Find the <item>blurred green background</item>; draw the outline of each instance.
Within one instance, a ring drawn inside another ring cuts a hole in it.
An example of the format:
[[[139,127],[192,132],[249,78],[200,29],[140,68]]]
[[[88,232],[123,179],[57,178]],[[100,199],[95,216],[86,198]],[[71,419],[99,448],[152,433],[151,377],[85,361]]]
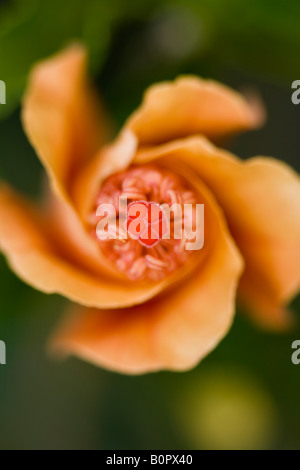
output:
[[[295,330],[287,334],[272,334],[256,329],[240,311],[230,332],[217,349],[193,371],[186,373],[159,373],[136,377],[128,377],[105,371],[75,359],[59,363],[46,355],[45,344],[68,302],[57,296],[46,296],[25,285],[10,272],[3,257],[0,257],[0,338],[7,344],[7,366],[0,366],[0,449],[7,449],[254,449],[300,449],[300,367],[291,363],[291,342],[300,338],[300,320]],[[238,89],[253,87],[261,94],[268,110],[268,121],[263,129],[240,137],[230,144],[230,149],[244,158],[256,154],[271,155],[286,161],[300,172],[300,108],[291,103],[291,82],[300,78],[300,4],[298,0],[276,1],[272,0],[156,0],[90,0],[1,0],[0,5],[0,79],[7,83],[7,105],[0,105],[0,177],[26,193],[36,197],[39,193],[43,171],[21,128],[19,114],[20,101],[29,69],[35,61],[55,52],[74,39],[81,39],[89,49],[91,75],[118,127],[139,103],[144,89],[153,82],[173,78],[182,73],[191,73],[220,80]],[[300,315],[300,298],[292,304]]]

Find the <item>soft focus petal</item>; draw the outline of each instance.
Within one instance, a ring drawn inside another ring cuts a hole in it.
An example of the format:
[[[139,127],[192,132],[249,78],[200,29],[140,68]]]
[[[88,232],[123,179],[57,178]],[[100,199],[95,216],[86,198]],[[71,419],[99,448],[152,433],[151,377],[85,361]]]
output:
[[[113,142],[103,147],[91,161],[80,172],[77,178],[73,181],[71,193],[74,206],[49,195],[47,199],[50,203],[50,207],[51,215],[55,224],[55,235],[58,243],[66,254],[67,252],[70,257],[80,263],[90,267],[97,272],[105,273],[118,279],[127,279],[117,270],[113,264],[108,261],[99,248],[99,243],[90,233],[90,227],[87,223],[91,214],[91,207],[94,211],[95,200],[104,179],[112,173],[120,171],[128,166],[133,159],[136,151],[136,138],[131,132],[125,131]]]
[[[263,107],[256,101],[254,107],[240,95],[229,88],[214,81],[201,79],[192,77],[182,77],[173,82],[168,82],[154,85],[147,91],[142,105],[129,119],[125,126],[135,132],[141,146],[163,143],[173,139],[201,133],[213,139],[218,138],[234,133],[254,128],[262,124],[264,117]]]
[[[86,83],[86,53],[83,47],[76,44],[50,59],[42,62],[34,68],[29,81],[29,86],[24,100],[23,115],[23,123],[28,136],[41,160],[47,169],[54,191],[58,197],[58,201],[54,201],[50,193],[49,199],[52,223],[55,223],[55,234],[61,249],[71,258],[101,274],[109,273],[120,279],[119,273],[108,264],[103,258],[95,240],[87,232],[76,212],[82,203],[83,206],[87,198],[83,197],[78,201],[78,207],[74,207],[73,191],[77,175],[84,174],[83,167],[91,161],[98,162],[99,146],[105,139],[107,132],[107,127],[105,119],[99,116],[100,107],[96,98]],[[118,160],[120,153],[115,157],[114,143],[112,144],[110,154],[112,161]],[[89,190],[94,187],[89,181]],[[133,158],[134,153],[130,153],[130,158]],[[122,149],[125,155],[125,144]],[[49,210],[48,204],[45,210]]]
[[[78,214],[71,205],[63,203],[50,192],[47,202],[47,208],[46,212],[51,222],[52,231],[51,235],[59,249],[69,260],[96,275],[107,276],[112,279],[119,279],[126,280],[122,274],[115,268],[113,264],[107,262],[107,258],[102,253],[100,249],[98,240],[86,230]]]
[[[75,264],[73,259],[69,259],[67,251],[61,252],[61,247],[54,243],[51,232],[56,229],[51,225],[53,221],[37,214],[29,205],[6,186],[0,185],[0,248],[7,258],[12,269],[19,277],[32,286],[46,293],[58,293],[82,305],[100,308],[113,308],[126,307],[145,302],[161,291],[175,278],[155,284],[111,280],[108,275],[95,274],[79,264]]]
[[[106,178],[113,174],[124,170],[130,165],[134,158],[137,147],[137,140],[135,135],[131,131],[124,129],[113,142],[103,147],[91,162],[85,166],[73,184],[73,193],[76,207],[83,220],[87,219],[89,212],[94,205],[99,189]]]
[[[92,157],[106,137],[107,127],[106,122],[100,115],[100,109],[96,98],[87,85],[85,76],[86,68],[86,52],[82,46],[75,44],[51,58],[35,66],[31,74],[28,87],[23,104],[22,118],[25,130],[40,159],[46,168],[56,194],[69,200],[69,186],[72,179],[84,163]]]
[[[214,348],[227,332],[232,322],[235,306],[235,298],[238,279],[242,269],[243,263],[228,233],[222,214],[210,195],[206,193],[206,214],[211,209],[211,218],[205,226],[205,230],[211,235],[207,241],[209,248],[205,261],[181,284],[145,304],[128,309],[108,310],[85,309],[71,314],[52,340],[51,347],[57,352],[77,355],[98,365],[121,372],[135,374],[163,369],[184,370],[193,366]]]
[[[146,151],[140,151],[135,162],[143,162],[164,157],[176,164],[176,160],[182,160],[195,169],[217,198],[225,213],[232,234],[246,262],[246,269],[241,281],[240,292],[252,309],[254,316],[260,323],[273,328],[285,327],[290,319],[284,306],[299,290],[300,282],[300,180],[298,175],[284,163],[268,158],[256,157],[243,162],[226,151],[218,149],[203,137],[195,137],[181,140]]]

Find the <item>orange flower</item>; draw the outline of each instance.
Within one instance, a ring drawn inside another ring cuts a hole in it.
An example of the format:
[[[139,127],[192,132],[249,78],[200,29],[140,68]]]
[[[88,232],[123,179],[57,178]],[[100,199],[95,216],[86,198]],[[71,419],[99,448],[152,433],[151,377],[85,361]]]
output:
[[[298,175],[287,166],[270,158],[258,157],[243,161],[210,143],[239,131],[253,128],[261,123],[262,116],[240,96],[223,85],[193,77],[183,77],[174,82],[155,85],[147,91],[143,104],[129,119],[115,141],[107,145],[107,127],[85,78],[86,54],[81,46],[75,45],[56,56],[37,65],[32,72],[24,101],[22,114],[25,131],[47,171],[51,184],[52,192],[39,210],[4,184],[0,188],[0,243],[11,267],[25,282],[46,293],[58,293],[81,305],[70,313],[52,341],[52,346],[62,352],[76,354],[98,365],[126,373],[142,373],[161,369],[184,370],[196,365],[226,334],[232,322],[237,295],[246,302],[252,314],[259,323],[274,328],[283,328],[289,324],[290,318],[285,306],[300,287],[300,183]],[[173,242],[148,248],[132,240],[122,245],[118,242],[101,242],[90,234],[95,225],[95,208],[98,200],[110,200],[123,191],[132,199],[149,198],[149,190],[159,202],[176,199],[181,201],[196,200],[205,204],[205,242],[202,250],[185,254],[184,245]]]

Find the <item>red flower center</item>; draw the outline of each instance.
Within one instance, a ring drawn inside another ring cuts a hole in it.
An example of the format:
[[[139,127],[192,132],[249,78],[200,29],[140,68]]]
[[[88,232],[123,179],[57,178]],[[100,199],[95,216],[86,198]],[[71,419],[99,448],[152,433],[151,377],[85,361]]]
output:
[[[185,248],[187,241],[184,236],[179,239],[173,237],[176,215],[172,211],[170,217],[166,217],[165,209],[161,206],[171,208],[174,204],[183,208],[185,204],[196,204],[196,195],[185,180],[172,172],[156,166],[144,165],[145,166],[132,167],[125,171],[113,175],[106,180],[100,190],[90,217],[91,232],[98,239],[101,250],[115,265],[122,272],[132,280],[141,280],[146,278],[156,281],[160,280],[173,272],[184,263],[193,254]],[[107,221],[104,232],[110,234],[110,238],[100,238],[97,230],[99,223],[104,220],[104,214],[99,215],[98,209],[103,204],[109,204],[113,206],[117,217]],[[120,198],[126,198],[128,202],[125,212],[126,217],[122,218],[120,207]]]
[[[127,231],[131,238],[138,240],[139,243],[147,248],[154,247],[163,237],[168,231],[167,218],[163,209],[158,202],[151,201],[134,201],[129,204],[127,210]]]

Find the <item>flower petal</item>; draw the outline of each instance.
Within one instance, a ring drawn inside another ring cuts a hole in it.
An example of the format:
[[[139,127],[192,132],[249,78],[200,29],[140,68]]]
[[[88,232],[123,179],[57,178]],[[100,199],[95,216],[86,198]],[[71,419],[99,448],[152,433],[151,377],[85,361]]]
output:
[[[76,207],[82,219],[86,221],[91,210],[95,203],[96,197],[104,180],[111,175],[126,169],[130,165],[134,158],[137,148],[137,141],[136,137],[131,131],[124,129],[113,142],[103,147],[93,159],[82,170],[73,184],[73,193]]]
[[[152,86],[147,91],[142,105],[129,119],[125,126],[135,132],[141,146],[163,143],[173,139],[201,133],[213,139],[260,126],[264,120],[264,112],[262,107],[256,99],[254,107],[240,95],[229,88],[214,81],[201,79],[191,76],[189,77],[182,77],[172,82],[166,82]]]
[[[231,324],[235,308],[235,297],[237,284],[243,265],[242,260],[229,234],[221,212],[210,194],[206,192],[205,197],[211,211],[211,218],[208,224],[208,231],[211,236],[207,241],[209,250],[204,263],[194,270],[185,282],[144,304],[127,309],[113,310],[82,309],[70,315],[58,331],[51,342],[51,349],[57,352],[77,355],[98,365],[120,372],[133,374],[144,373],[162,369],[185,370],[193,366],[214,348],[227,332]],[[207,223],[204,228],[207,232]]]
[[[164,157],[175,163],[177,159],[182,160],[195,169],[214,194],[225,213],[232,234],[245,260],[246,268],[241,281],[240,292],[247,300],[254,316],[261,324],[274,328],[285,327],[289,322],[289,317],[284,306],[299,290],[300,282],[300,177],[285,164],[270,158],[256,157],[243,162],[228,152],[217,148],[203,137],[196,137],[176,141],[170,144],[139,152],[136,159],[136,163],[143,163],[155,159]]]
[[[22,117],[24,127],[27,134],[40,159],[45,166],[56,194],[64,199],[69,200],[69,186],[72,179],[84,163],[92,157],[99,148],[106,136],[107,130],[106,121],[100,115],[100,106],[96,107],[97,100],[87,85],[85,76],[86,64],[86,51],[81,45],[74,44],[62,52],[34,67],[29,80],[29,85],[24,98]]]
[[[104,140],[107,133],[106,121],[98,115],[97,100],[87,85],[85,76],[86,62],[86,51],[79,44],[71,46],[59,54],[48,60],[42,62],[34,68],[29,81],[29,86],[25,96],[22,116],[25,129],[39,156],[47,170],[55,193],[58,197],[56,202],[51,194],[47,197],[48,203],[46,210],[50,207],[52,223],[55,223],[55,229],[57,241],[61,246],[73,259],[92,268],[102,275],[106,273],[114,274],[115,278],[120,278],[119,273],[111,268],[103,258],[96,243],[89,234],[85,232],[85,228],[77,213],[78,209],[74,201],[73,188],[75,184],[77,173],[83,174],[83,166],[88,164],[90,160],[97,161],[96,156],[99,152],[99,146]],[[112,143],[110,152],[112,159],[115,153],[114,146]]]
[[[145,302],[163,290],[175,278],[155,284],[143,283],[135,283],[123,280],[111,279],[107,274],[97,275],[86,267],[75,263],[66,252],[62,256],[61,247],[55,243],[51,232],[56,228],[51,226],[53,219],[43,217],[39,214],[27,203],[6,186],[0,185],[0,249],[5,254],[12,269],[19,277],[32,286],[46,293],[58,293],[82,305],[100,308],[113,308],[126,307]]]

